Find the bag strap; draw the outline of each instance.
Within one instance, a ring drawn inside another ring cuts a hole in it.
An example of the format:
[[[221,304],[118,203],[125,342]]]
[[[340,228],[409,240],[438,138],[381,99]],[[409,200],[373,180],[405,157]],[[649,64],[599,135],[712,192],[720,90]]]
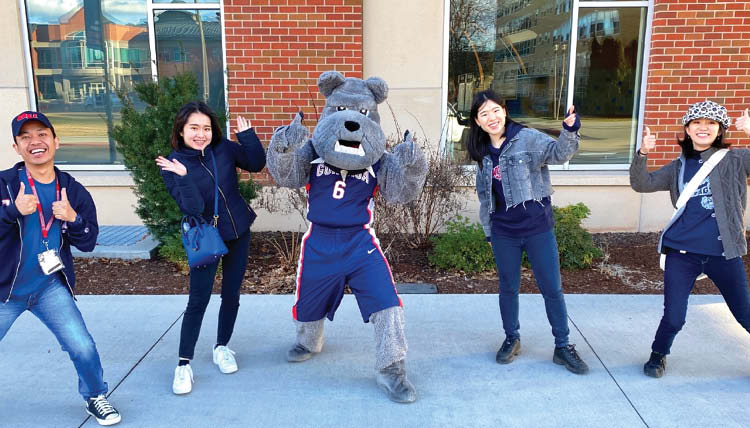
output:
[[[218,217],[218,195],[219,191],[218,182],[218,177],[216,164],[215,157],[213,150],[211,150],[212,158],[213,169],[215,186],[214,208],[213,223],[213,227],[217,227],[219,215]]]
[[[711,156],[700,168],[683,189],[676,203],[676,208],[673,217],[687,202],[694,193],[698,187],[705,179],[716,165],[721,161],[728,152],[728,149],[720,149]]]

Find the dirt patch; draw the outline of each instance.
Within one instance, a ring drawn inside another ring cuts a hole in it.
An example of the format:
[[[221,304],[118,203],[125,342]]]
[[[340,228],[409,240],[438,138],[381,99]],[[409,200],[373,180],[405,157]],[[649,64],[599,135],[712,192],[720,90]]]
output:
[[[588,269],[562,272],[563,288],[567,294],[661,294],[663,289],[663,274],[659,267],[659,259],[656,249],[658,233],[604,233],[594,235],[594,243],[603,250],[604,256]],[[187,294],[189,286],[187,271],[182,267],[162,259],[130,261],[100,258],[96,259],[76,259],[77,294]],[[386,251],[396,282],[435,284],[441,294],[497,293],[497,275],[494,271],[476,274],[444,271],[431,266],[427,258],[430,248],[412,249],[399,238],[381,237],[382,246]],[[277,232],[253,233],[248,265],[241,291],[246,294],[289,294],[295,291],[296,266],[293,261],[285,260],[279,248],[284,248],[281,234]],[[539,293],[531,270],[523,268],[522,272],[521,293]],[[696,283],[693,294],[717,294],[717,288],[707,279]],[[219,273],[213,289],[218,293],[221,277]],[[744,256],[746,269],[750,258]],[[287,233],[287,242],[292,243]]]

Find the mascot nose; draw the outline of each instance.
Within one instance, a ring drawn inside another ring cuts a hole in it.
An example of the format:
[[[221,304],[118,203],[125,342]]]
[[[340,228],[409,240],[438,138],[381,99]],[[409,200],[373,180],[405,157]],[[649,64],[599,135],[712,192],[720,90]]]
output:
[[[353,132],[357,131],[360,127],[359,123],[358,123],[354,121],[345,121],[345,127],[348,131]]]

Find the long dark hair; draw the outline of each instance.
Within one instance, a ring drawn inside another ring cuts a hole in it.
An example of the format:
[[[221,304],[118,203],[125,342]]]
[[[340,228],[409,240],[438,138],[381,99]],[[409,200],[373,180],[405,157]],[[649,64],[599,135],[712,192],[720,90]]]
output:
[[[470,132],[467,147],[471,159],[477,162],[479,168],[482,168],[482,159],[488,152],[488,147],[491,143],[489,135],[476,122],[479,110],[485,102],[492,101],[499,105],[504,109],[506,114],[505,121],[505,126],[506,132],[510,123],[518,124],[513,121],[508,113],[505,101],[501,98],[492,90],[488,89],[480,92],[475,95],[471,107],[469,120]]]
[[[171,138],[171,146],[175,149],[179,150],[185,147],[184,139],[181,134],[190,115],[194,113],[201,113],[209,117],[212,130],[212,136],[211,145],[215,145],[222,141],[223,137],[222,131],[217,118],[213,111],[203,101],[192,101],[181,107],[175,118]]]
[[[687,158],[697,156],[699,152],[696,151],[693,146],[693,142],[686,129],[689,123],[684,126],[684,134],[682,139],[678,138],[677,143],[681,147],[683,155]],[[722,148],[728,148],[731,144],[723,142],[723,139],[725,132],[723,125],[719,124],[719,131],[716,138],[711,145],[711,147]]]

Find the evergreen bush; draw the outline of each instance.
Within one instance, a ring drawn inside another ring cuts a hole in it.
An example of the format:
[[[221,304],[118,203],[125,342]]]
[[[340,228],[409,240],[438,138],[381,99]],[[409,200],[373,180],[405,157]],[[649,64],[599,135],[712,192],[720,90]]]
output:
[[[433,249],[428,258],[432,264],[442,269],[457,270],[468,272],[488,271],[496,268],[491,248],[487,243],[482,227],[478,223],[470,224],[467,218],[458,216],[455,221],[448,221],[445,233],[432,238]],[[553,207],[555,222],[554,230],[557,240],[560,259],[560,265],[562,269],[583,269],[592,265],[594,259],[602,256],[601,250],[594,245],[592,237],[581,225],[581,221],[589,216],[590,210],[584,203],[562,207]],[[529,267],[527,256],[524,251],[522,261],[524,266]]]
[[[446,221],[446,232],[431,238],[433,249],[428,255],[428,260],[434,265],[442,269],[459,270],[466,272],[477,272],[490,270],[495,267],[494,257],[491,248],[486,239],[482,227],[477,223],[470,224],[468,219],[459,215],[455,220]]]

